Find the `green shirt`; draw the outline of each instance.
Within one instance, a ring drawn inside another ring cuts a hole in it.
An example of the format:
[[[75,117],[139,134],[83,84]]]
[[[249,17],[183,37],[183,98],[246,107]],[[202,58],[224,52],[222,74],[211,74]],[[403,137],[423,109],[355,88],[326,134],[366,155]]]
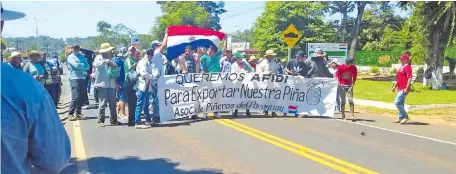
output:
[[[204,72],[209,73],[213,73],[220,72],[220,59],[222,55],[222,51],[220,49],[214,56],[204,55],[201,57],[201,61],[202,67],[204,71]]]
[[[126,57],[124,64],[124,68],[125,74],[127,74],[132,66],[136,63],[137,63],[133,57],[128,57],[127,59]]]

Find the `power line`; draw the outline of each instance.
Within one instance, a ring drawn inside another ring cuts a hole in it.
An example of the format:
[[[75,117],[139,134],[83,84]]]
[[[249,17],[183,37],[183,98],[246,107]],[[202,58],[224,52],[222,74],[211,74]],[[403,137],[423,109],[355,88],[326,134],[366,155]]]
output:
[[[259,9],[265,8],[264,7],[264,5],[259,5],[261,6],[258,6],[254,8],[249,9],[241,13],[238,13],[230,16],[224,17],[224,18],[219,21],[221,21],[234,17],[246,14],[251,13]]]

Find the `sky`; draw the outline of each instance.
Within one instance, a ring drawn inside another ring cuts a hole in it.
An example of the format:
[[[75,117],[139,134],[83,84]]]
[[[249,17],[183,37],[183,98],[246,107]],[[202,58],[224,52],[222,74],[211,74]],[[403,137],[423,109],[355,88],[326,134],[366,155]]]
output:
[[[80,37],[94,36],[98,34],[96,31],[96,22],[103,20],[114,25],[120,23],[142,34],[150,32],[156,18],[161,15],[160,6],[154,1],[83,1],[27,1],[2,1],[4,9],[19,11],[26,13],[26,17],[22,19],[6,22],[3,33],[3,37],[24,37],[36,35],[36,28],[38,28],[38,34],[57,38]],[[253,1],[249,2],[241,1],[226,1],[225,6],[226,12],[220,16],[222,29],[223,32],[234,32],[238,30],[243,30],[252,27],[255,20],[263,11],[265,5],[265,1]],[[327,16],[326,20],[335,20],[340,18],[339,13],[331,16]]]

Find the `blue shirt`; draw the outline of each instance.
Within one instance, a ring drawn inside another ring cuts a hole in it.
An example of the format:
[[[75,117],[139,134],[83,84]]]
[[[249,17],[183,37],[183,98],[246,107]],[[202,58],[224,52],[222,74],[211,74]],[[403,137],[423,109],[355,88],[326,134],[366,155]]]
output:
[[[1,63],[1,156],[1,173],[12,173],[16,174],[30,173],[31,171],[45,173],[59,173],[69,162],[71,151],[71,147],[69,138],[61,122],[55,106],[49,95],[42,85],[31,76],[4,63]]]
[[[85,57],[81,54],[77,54],[71,53],[67,58],[68,67],[69,73],[68,72],[69,78],[70,80],[81,79],[86,79],[87,70],[89,70],[89,65]]]
[[[119,86],[123,86],[125,79],[124,60],[120,57],[118,57],[113,61],[118,65],[116,66],[120,68],[119,77],[116,78],[116,82]]]

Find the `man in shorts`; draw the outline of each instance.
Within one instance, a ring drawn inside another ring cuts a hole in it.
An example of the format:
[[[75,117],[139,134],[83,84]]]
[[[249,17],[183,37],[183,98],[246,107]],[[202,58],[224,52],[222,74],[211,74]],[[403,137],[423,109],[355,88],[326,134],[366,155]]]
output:
[[[338,91],[341,103],[340,102],[340,107],[342,115],[342,119],[345,119],[345,107],[346,97],[348,93],[348,100],[352,117],[352,121],[357,121],[355,120],[354,111],[353,92],[353,88],[355,84],[357,77],[357,68],[354,64],[354,59],[351,57],[347,57],[346,62],[345,64],[340,65],[336,73],[336,77],[338,80]]]

